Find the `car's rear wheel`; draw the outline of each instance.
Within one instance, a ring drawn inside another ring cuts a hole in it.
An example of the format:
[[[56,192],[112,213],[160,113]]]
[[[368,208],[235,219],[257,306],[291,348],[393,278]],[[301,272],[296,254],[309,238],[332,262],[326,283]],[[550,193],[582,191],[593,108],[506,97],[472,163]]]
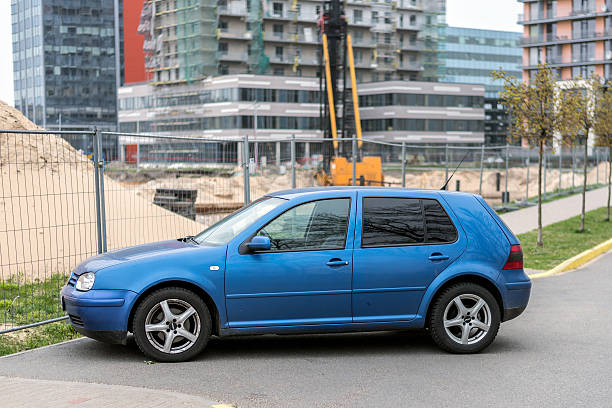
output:
[[[490,292],[485,288],[475,283],[459,283],[448,288],[438,295],[433,304],[430,316],[429,326],[432,338],[437,345],[447,351],[454,353],[477,353],[489,346],[496,337],[500,323],[500,311],[498,303]]]
[[[185,361],[192,358],[201,352],[206,345],[211,334],[211,319],[209,311],[206,305],[200,297],[187,289],[175,287],[159,289],[147,296],[139,305],[134,316],[133,333],[138,346],[144,354],[155,360],[163,362],[174,362]]]

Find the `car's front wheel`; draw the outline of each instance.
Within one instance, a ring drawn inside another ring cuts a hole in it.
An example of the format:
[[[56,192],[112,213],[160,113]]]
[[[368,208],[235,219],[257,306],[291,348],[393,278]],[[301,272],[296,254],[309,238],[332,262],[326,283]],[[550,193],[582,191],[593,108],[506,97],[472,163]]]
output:
[[[445,289],[435,300],[430,315],[429,328],[434,342],[444,350],[454,353],[478,353],[492,343],[497,334],[500,324],[500,311],[498,303],[490,292],[485,288],[475,283],[460,283]]]
[[[189,360],[201,352],[206,345],[211,334],[211,318],[208,308],[201,298],[193,292],[183,288],[175,287],[159,289],[147,296],[139,305],[134,315],[133,330],[136,343],[142,352],[149,357],[160,362],[177,362]]]

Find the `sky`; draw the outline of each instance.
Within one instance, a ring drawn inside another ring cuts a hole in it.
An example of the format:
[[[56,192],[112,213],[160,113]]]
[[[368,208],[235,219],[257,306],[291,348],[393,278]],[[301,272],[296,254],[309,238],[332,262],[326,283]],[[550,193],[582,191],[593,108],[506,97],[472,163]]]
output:
[[[522,12],[522,4],[515,0],[447,0],[447,14],[446,18],[448,25],[454,26],[495,30],[522,31],[520,26],[516,24],[518,14]],[[0,99],[14,106],[12,62],[12,46],[10,0],[0,0]]]

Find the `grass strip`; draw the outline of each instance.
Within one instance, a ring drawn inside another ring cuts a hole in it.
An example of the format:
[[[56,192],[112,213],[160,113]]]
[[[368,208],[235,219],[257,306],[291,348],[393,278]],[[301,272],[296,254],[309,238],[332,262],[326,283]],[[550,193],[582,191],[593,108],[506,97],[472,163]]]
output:
[[[525,268],[540,270],[549,270],[568,259],[607,240],[612,238],[612,222],[605,222],[606,207],[586,212],[585,229],[582,233],[578,231],[580,224],[580,215],[543,227],[543,247],[537,247],[537,229],[518,236],[523,249]]]
[[[0,335],[0,356],[11,354],[40,347],[57,343],[76,338],[81,336],[67,323],[60,322],[4,334]]]

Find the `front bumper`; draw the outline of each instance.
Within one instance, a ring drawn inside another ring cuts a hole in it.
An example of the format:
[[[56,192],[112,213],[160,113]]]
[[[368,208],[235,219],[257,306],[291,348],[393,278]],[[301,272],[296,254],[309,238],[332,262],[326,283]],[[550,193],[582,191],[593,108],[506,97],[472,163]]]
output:
[[[105,342],[125,344],[127,335],[129,314],[137,295],[136,293],[128,290],[92,290],[85,292],[78,291],[70,285],[65,285],[61,292],[62,307],[68,315],[71,323],[75,330],[88,337]]]

